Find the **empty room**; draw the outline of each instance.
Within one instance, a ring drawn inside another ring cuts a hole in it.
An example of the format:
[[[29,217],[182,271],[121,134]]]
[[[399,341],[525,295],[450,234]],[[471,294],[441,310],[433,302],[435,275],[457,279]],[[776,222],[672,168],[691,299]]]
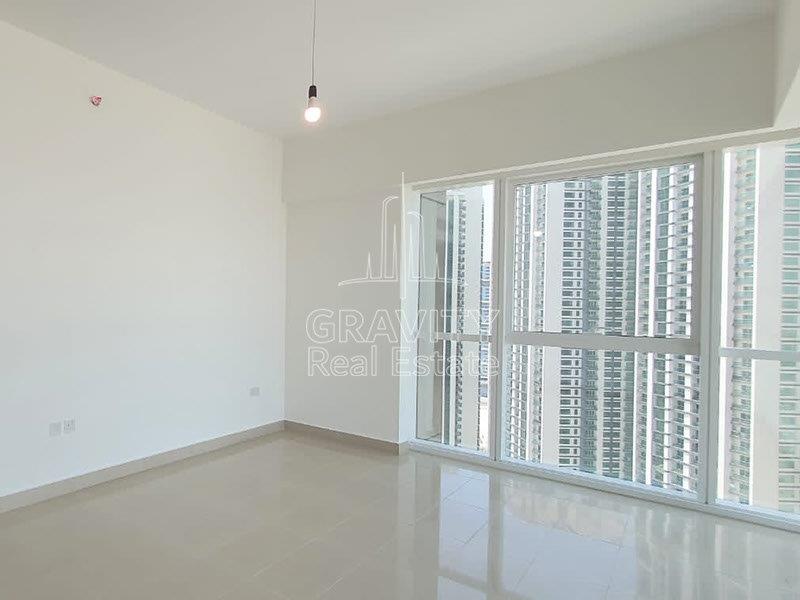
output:
[[[0,0],[0,600],[800,600],[800,0],[230,0]]]

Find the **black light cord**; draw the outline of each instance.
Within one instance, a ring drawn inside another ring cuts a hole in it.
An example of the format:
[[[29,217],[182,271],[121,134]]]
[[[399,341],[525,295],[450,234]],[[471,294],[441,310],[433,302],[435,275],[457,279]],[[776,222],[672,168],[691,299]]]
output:
[[[312,46],[311,69],[311,82],[313,86],[315,83],[315,53],[316,31],[316,22],[317,4],[317,0],[313,0],[313,15],[312,38]]]

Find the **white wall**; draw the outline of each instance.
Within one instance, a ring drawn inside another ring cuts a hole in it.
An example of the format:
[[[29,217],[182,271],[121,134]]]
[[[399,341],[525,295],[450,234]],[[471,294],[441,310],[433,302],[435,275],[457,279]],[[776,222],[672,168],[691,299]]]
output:
[[[296,233],[288,239],[288,286],[291,291],[287,306],[287,355],[294,358],[287,362],[287,400],[287,419],[388,441],[396,441],[398,437],[397,382],[391,375],[391,349],[394,345],[384,335],[376,335],[377,361],[371,361],[371,343],[357,341],[351,337],[344,343],[329,343],[308,337],[306,323],[309,316],[319,309],[332,310],[337,321],[341,311],[358,311],[367,318],[359,330],[366,339],[377,308],[386,308],[395,319],[399,295],[398,283],[377,281],[339,287],[339,282],[365,275],[368,251],[372,253],[375,267],[381,240],[381,199],[366,199],[295,206],[289,213],[288,229]],[[353,364],[363,356],[367,358],[376,375],[357,376],[325,376],[317,368],[309,376],[308,353],[313,348],[322,348],[333,356],[344,356]],[[399,225],[401,209],[399,201],[389,205],[389,229]],[[342,331],[335,323],[337,339]],[[319,324],[327,327],[327,318]]]
[[[774,29],[772,20],[756,20],[743,25],[599,63],[395,115],[299,136],[285,141],[284,190],[289,216],[287,347],[287,417],[311,424],[389,440],[406,440],[411,430],[404,419],[414,414],[405,389],[403,407],[399,407],[399,380],[389,374],[353,381],[306,377],[306,312],[315,307],[348,308],[355,303],[366,313],[400,308],[399,296],[377,286],[353,287],[345,297],[335,281],[363,272],[366,252],[378,250],[378,207],[384,196],[395,191],[402,171],[413,181],[703,137],[772,126],[774,106]],[[342,346],[344,354],[354,349]]]
[[[776,17],[776,63],[775,125],[782,127],[795,127],[800,126],[800,34],[800,3],[795,0],[781,0],[778,5],[778,11]]]
[[[0,22],[0,234],[0,457],[0,496],[284,418],[285,209],[281,197],[282,144]],[[49,438],[48,423],[75,417],[77,433]],[[89,106],[90,93],[105,97],[100,109]],[[261,386],[261,397],[250,397],[250,386]]]

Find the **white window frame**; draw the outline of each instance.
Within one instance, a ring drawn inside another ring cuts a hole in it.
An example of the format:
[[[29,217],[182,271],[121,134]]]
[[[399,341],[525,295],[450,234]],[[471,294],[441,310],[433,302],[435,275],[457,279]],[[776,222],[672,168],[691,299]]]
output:
[[[441,455],[472,463],[535,476],[792,531],[800,532],[800,520],[780,513],[718,499],[716,487],[719,407],[719,370],[721,356],[776,359],[800,358],[800,353],[725,348],[720,346],[722,278],[714,275],[722,271],[722,219],[724,180],[723,159],[728,149],[768,142],[800,138],[800,129],[770,130],[711,137],[700,140],[545,162],[524,167],[497,170],[410,184],[407,189],[414,195],[493,181],[495,196],[492,296],[495,302],[502,297],[504,303],[494,321],[490,338],[492,352],[501,367],[490,379],[490,435],[488,455],[413,438],[408,445],[413,450]],[[532,183],[608,174],[686,162],[695,163],[695,212],[693,282],[692,333],[690,338],[658,338],[612,336],[599,334],[512,332],[505,319],[512,297],[509,293],[511,264],[507,259],[513,240],[509,226],[513,217],[514,188],[517,183]],[[548,346],[700,355],[701,362],[699,460],[697,497],[627,481],[542,464],[510,462],[501,459],[503,388],[505,365],[503,356],[506,345],[515,343]],[[465,340],[481,336],[459,336]]]
[[[517,186],[605,176],[633,171],[655,169],[680,164],[692,164],[694,168],[694,198],[692,242],[692,279],[691,332],[688,338],[677,337],[627,336],[590,333],[570,333],[514,331],[509,319],[503,328],[502,345],[525,345],[533,347],[555,347],[571,349],[627,351],[646,353],[694,355],[700,357],[701,339],[700,316],[705,303],[701,289],[701,275],[704,254],[702,229],[705,200],[704,158],[702,154],[679,156],[648,161],[630,162],[579,169],[569,169],[536,175],[526,174],[504,178],[504,232],[505,246],[499,255],[505,259],[503,296],[504,304],[500,314],[511,314],[513,297],[512,259],[514,255],[514,209]],[[504,417],[502,413],[507,403],[505,386],[498,384],[504,395],[492,397],[500,399],[495,410],[491,412],[495,443],[492,454],[495,459],[502,462],[509,461],[503,455],[502,441]],[[557,473],[571,474],[583,478],[588,474],[556,465],[530,462],[510,461],[514,464],[521,464],[542,475]],[[636,482],[612,479],[598,474],[593,476],[624,485],[691,500],[690,494],[673,490],[656,488]],[[697,500],[705,497],[706,454],[701,446],[699,452]],[[703,440],[707,417],[703,410],[703,396],[701,392],[698,437]],[[505,379],[506,363],[502,362],[500,375]],[[701,381],[704,370],[701,358]]]
[[[447,190],[488,185],[493,185],[494,200],[493,205],[493,223],[494,227],[492,245],[493,257],[497,257],[499,245],[498,233],[501,229],[498,217],[501,209],[500,180],[496,178],[479,177],[461,180],[453,184],[414,188],[414,210],[420,211],[423,196],[439,193],[446,193]],[[413,444],[422,444],[433,449],[439,447],[452,449],[453,451],[480,458],[494,459],[493,449],[496,445],[495,434],[494,395],[499,392],[497,374],[489,376],[489,417],[490,421],[488,447],[488,453],[466,447],[450,446],[414,437]],[[500,331],[499,324],[501,316],[498,312],[498,317],[492,321],[489,334],[474,334],[451,332],[434,332],[434,341],[489,343],[489,356],[502,366],[502,345],[497,342]],[[494,301],[498,298],[499,284],[500,279],[497,272],[497,260],[493,264],[491,284],[491,296]],[[422,220],[418,219],[417,240],[422,236]],[[416,357],[416,345],[409,350]],[[414,415],[418,415],[415,392],[415,400]],[[417,427],[415,421],[413,428],[416,436]],[[416,309],[420,308],[417,302]],[[414,387],[416,391],[416,381]]]
[[[515,203],[515,190],[517,186],[605,176],[637,170],[646,170],[679,164],[694,164],[695,171],[693,249],[692,291],[699,290],[703,251],[701,233],[703,220],[704,194],[704,163],[702,154],[644,162],[625,163],[581,170],[568,170],[540,175],[525,175],[506,178],[504,182],[505,192],[504,206],[509,208],[504,214],[506,243],[503,253],[504,257],[513,256],[513,211],[509,209]],[[693,326],[689,338],[676,337],[628,336],[587,333],[568,333],[513,331],[509,324],[504,331],[505,343],[539,346],[558,346],[568,348],[686,354],[699,354],[701,333],[699,327]],[[506,304],[503,313],[512,309],[510,303],[513,296],[513,280],[509,265],[504,273],[505,284],[504,288]],[[691,308],[692,324],[698,323],[703,301],[702,294],[694,294]]]
[[[714,277],[711,283],[714,288],[712,298],[719,300],[712,304],[709,317],[712,327],[712,358],[717,376],[710,384],[709,397],[711,401],[709,409],[711,426],[708,433],[710,450],[708,461],[710,466],[708,474],[708,502],[722,509],[748,515],[752,521],[758,522],[762,520],[784,520],[785,528],[800,532],[800,519],[791,519],[788,515],[784,517],[779,511],[739,503],[719,497],[718,482],[718,469],[725,467],[718,464],[720,420],[720,367],[722,358],[776,361],[791,361],[800,363],[800,352],[738,347],[728,346],[722,338],[722,298],[724,291],[723,277],[727,276],[723,269],[723,254],[726,250],[724,229],[725,159],[727,153],[775,141],[787,144],[800,142],[795,129],[794,135],[782,135],[776,139],[772,135],[769,138],[727,145],[715,152],[714,165],[716,169],[715,178],[715,198],[712,218],[714,222],[715,248],[712,273],[720,273],[720,277]]]

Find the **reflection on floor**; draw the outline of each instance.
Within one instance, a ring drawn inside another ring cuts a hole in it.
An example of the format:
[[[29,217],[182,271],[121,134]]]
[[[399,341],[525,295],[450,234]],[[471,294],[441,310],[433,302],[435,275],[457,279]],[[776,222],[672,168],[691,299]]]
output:
[[[414,452],[400,457],[285,432],[0,516],[0,597],[11,600],[50,599],[224,599],[228,600],[325,599],[618,599],[800,598],[800,535],[765,528],[490,469],[482,469]]]

